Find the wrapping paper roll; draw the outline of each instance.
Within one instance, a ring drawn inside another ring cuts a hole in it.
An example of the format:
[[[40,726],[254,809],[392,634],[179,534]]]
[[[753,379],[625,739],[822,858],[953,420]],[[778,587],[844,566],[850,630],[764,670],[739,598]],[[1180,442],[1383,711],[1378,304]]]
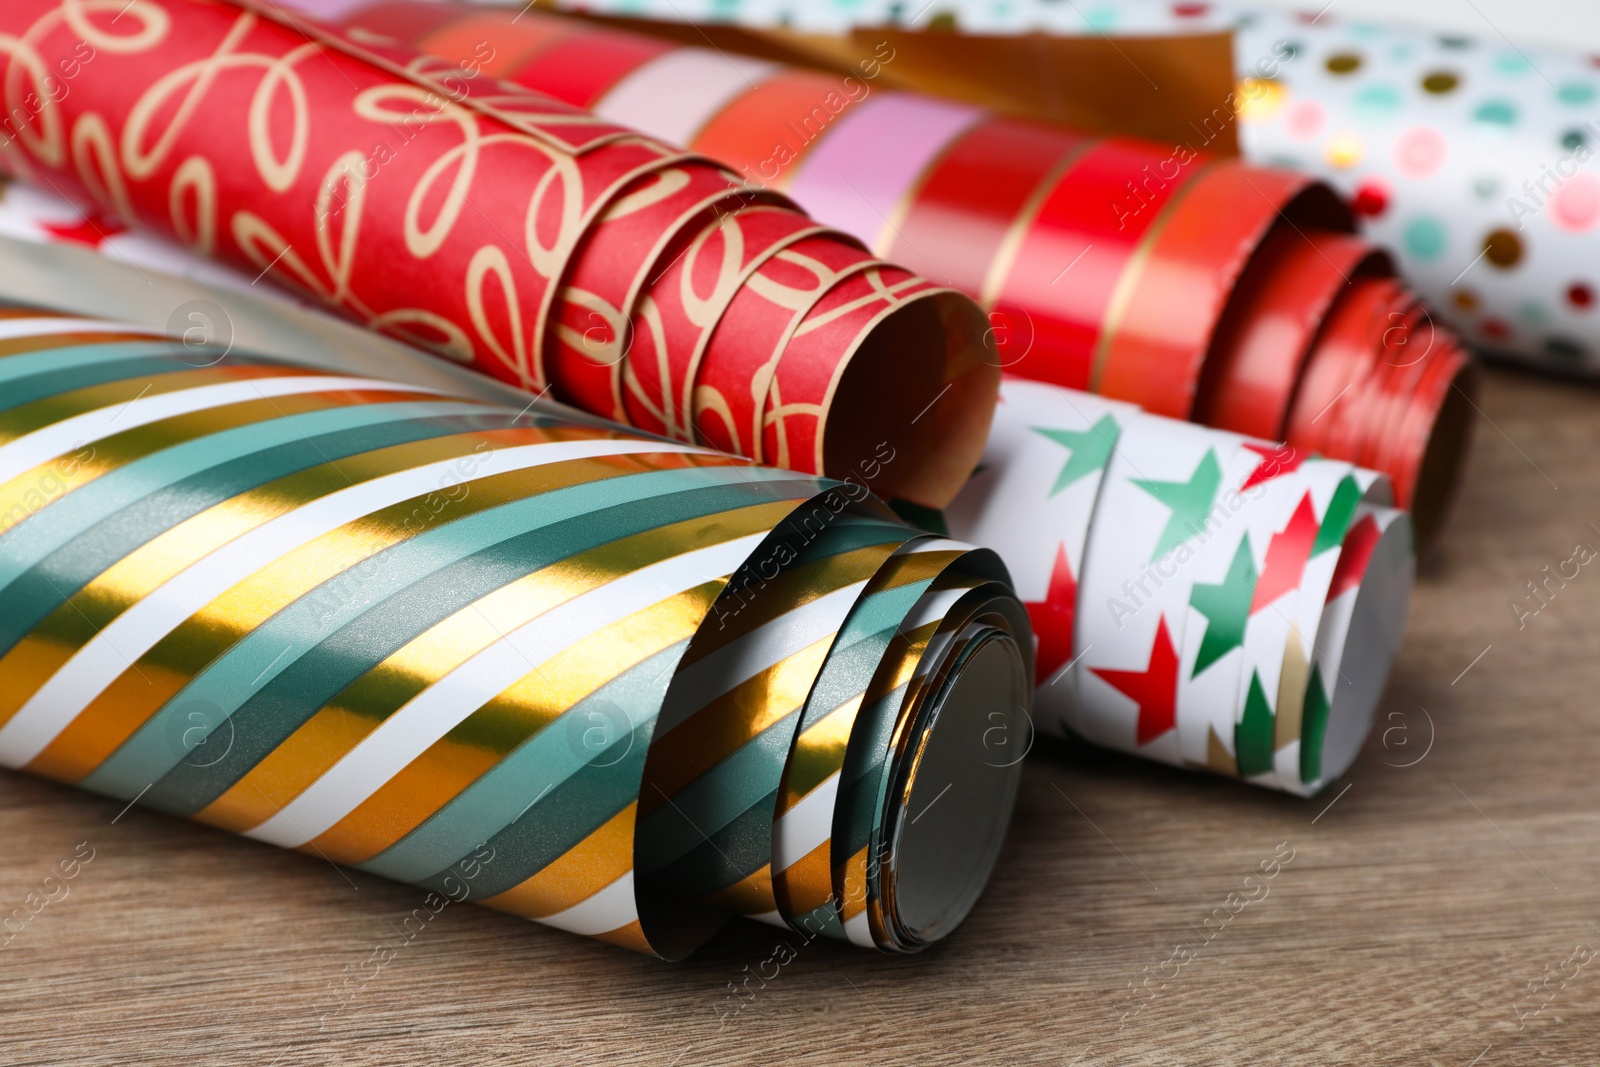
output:
[[[1026,616],[994,554],[907,528],[859,485],[751,465],[694,446],[467,398],[438,388],[319,370],[113,322],[12,307],[0,313],[0,597],[0,763],[636,949],[678,958],[739,911],[894,952],[912,952],[947,934],[970,909],[992,869],[1017,785],[1018,758],[996,759],[995,719],[1020,738],[1033,663]]]
[[[119,219],[159,227],[195,252],[222,259],[371,326],[534,391],[545,391],[607,418],[640,420],[754,458],[767,449],[793,469],[858,477],[882,440],[902,458],[879,466],[877,489],[939,507],[954,495],[981,451],[999,373],[985,347],[981,310],[950,288],[881,274],[885,268],[852,238],[811,226],[781,194],[749,184],[706,160],[487,73],[498,47],[487,42],[461,63],[416,52],[396,42],[299,20],[274,3],[230,5],[190,0],[140,0],[117,10],[70,0],[24,0],[0,10],[1,58],[11,131],[4,146],[8,167],[40,186],[96,204]],[[796,232],[804,230],[828,267],[812,279],[894,296],[842,320],[836,309],[863,294],[825,291],[793,324],[776,330],[758,377],[737,359],[770,339],[745,320],[723,321],[746,292],[791,306]],[[699,416],[720,404],[734,413],[709,435],[699,432]],[[748,225],[761,207],[790,225]],[[628,370],[635,345],[652,367]]]
[[[1600,217],[1600,172],[1593,160],[1600,132],[1594,107],[1600,84],[1589,56],[1573,51],[1345,18],[1336,9],[1314,12],[1315,18],[1250,4],[1116,0],[1087,7],[1036,0],[999,5],[971,0],[944,0],[910,12],[893,3],[630,2],[581,4],[583,8],[629,16],[741,24],[827,34],[899,22],[992,37],[1036,33],[1135,40],[1236,30],[1233,53],[1238,82],[1233,99],[1216,103],[1239,111],[1239,148],[1252,163],[1298,168],[1331,182],[1357,205],[1363,233],[1395,250],[1404,277],[1437,308],[1443,319],[1484,350],[1582,376],[1600,372],[1600,329],[1595,296],[1600,280],[1591,264]]]
[[[653,44],[616,29],[534,12],[498,12],[410,0],[382,0],[342,13],[362,34],[396,34],[421,50],[464,62],[481,40],[505,46],[485,69],[722,160],[749,182],[789,195],[824,223],[857,236],[877,254],[975,296],[989,311],[1000,364],[1007,373],[1132,401],[1150,412],[1276,440],[1386,471],[1425,539],[1436,529],[1454,488],[1471,410],[1467,354],[1401,286],[1361,284],[1393,276],[1391,259],[1353,233],[1354,216],[1329,188],[1298,173],[1218,157],[1201,150],[1116,138],[1100,139],[948,100],[880,88],[874,81],[893,55],[872,55],[845,76],[728,57],[711,49]],[[591,77],[568,79],[566,67],[579,54],[594,57]],[[788,453],[763,448],[761,458],[784,464]]]
[[[1238,777],[1256,784],[1308,796],[1343,774],[1358,754],[1400,645],[1415,572],[1410,516],[1392,507],[1388,480],[1377,473],[1267,442],[1145,414],[1130,405],[1042,383],[1008,379],[981,469],[943,517],[951,533],[996,548],[1013,572],[1038,638],[1035,719],[1040,731],[1077,736],[1147,758]]]
[[[1310,792],[1336,777],[1355,755],[1399,642],[1410,583],[1410,522],[1389,511],[1375,512],[1373,522],[1390,534],[1371,588],[1389,589],[1391,596],[1366,598],[1382,606],[1362,609],[1357,669],[1364,682],[1360,694],[1344,693],[1326,678],[1338,674],[1346,641],[1340,636],[1332,654],[1323,648],[1358,615],[1350,598],[1324,627],[1334,576],[1351,522],[1349,485],[1359,488],[1363,506],[1383,507],[1387,482],[1342,462],[1309,458],[1305,450],[1177,424],[1148,416],[1133,417],[1134,409],[1049,385],[1037,401],[1057,413],[1041,416],[1020,438],[1038,449],[1050,430],[1057,455],[1008,460],[993,453],[1017,433],[1004,414],[995,426],[988,468],[975,487],[1003,474],[1018,495],[1014,504],[973,507],[981,488],[969,489],[951,521],[974,539],[994,546],[1029,578],[1040,660],[1052,666],[1041,678],[1046,727],[1074,730],[1097,740],[1171,762],[1211,767],[1291,791]],[[1016,232],[1005,204],[1039,189],[1030,168],[1040,162],[1091,164],[1082,173],[1114,175],[1143,149],[1128,142],[1090,142],[1041,127],[992,121],[973,128],[985,136],[942,158],[951,165],[947,181],[926,183],[930,196],[914,205],[925,210],[962,189],[963,165],[981,165],[987,153],[971,149],[1002,144],[1018,149],[998,156],[1017,165],[1000,176],[1011,184],[991,184],[990,216],[965,216],[999,244]],[[664,877],[668,884],[693,884],[724,908],[767,917],[826,906],[835,870],[821,876],[816,869],[817,842],[799,832],[778,835],[768,870],[731,862],[720,876],[684,868],[695,861],[669,849],[652,857],[649,877]],[[696,360],[717,346],[719,329],[730,321],[763,321],[759,303],[730,320],[738,296],[757,297],[777,312],[767,337],[803,337],[800,325],[829,294],[841,302],[826,323],[855,314],[872,317],[895,292],[894,276],[914,287],[915,281],[869,261],[843,278],[874,279],[857,299],[830,278],[791,285],[792,297],[772,297],[772,288],[728,293]],[[740,263],[745,230],[766,226],[791,277],[816,277],[807,241],[818,232],[802,222],[773,225],[777,219],[796,218],[777,205],[754,203],[727,217],[695,255],[680,257],[668,270],[696,262],[699,255]],[[1386,399],[1410,396],[1401,386],[1419,387],[1411,376],[1375,373],[1359,327],[1310,366],[1317,373],[1307,378],[1326,391],[1326,403],[1341,402],[1350,394]],[[1028,476],[1010,472],[1061,462],[1059,449],[1069,447],[1069,466],[1087,464],[1094,453],[1079,461],[1066,440],[1097,425],[1104,444],[1094,478],[1083,482],[1067,511],[1054,503],[1043,511]],[[1167,483],[1148,474],[1110,480],[1102,502],[1100,468],[1110,461],[1124,422],[1132,426],[1122,444],[1128,450],[1152,449],[1154,458],[1130,463],[1170,475],[1171,486],[1193,484],[1192,508],[1204,490],[1212,494],[1198,514],[1196,532],[1159,511],[1170,504],[1153,489],[1133,482]],[[828,777],[801,777],[778,790],[772,803],[780,825],[806,825],[790,818],[791,811],[803,812],[821,796],[834,803]],[[1417,427],[1417,408],[1395,403],[1363,406],[1358,417],[1334,420],[1348,451],[1374,442],[1358,433],[1374,409],[1387,415],[1379,424]],[[1212,601],[1245,586],[1251,591],[1251,610],[1220,625],[1239,630],[1237,643],[1224,647],[1220,636],[1207,637]],[[1329,235],[1316,258],[1334,258],[1354,273],[1379,256],[1356,240]],[[649,383],[644,376],[624,377],[625,397],[645,408],[662,394],[649,391],[675,378],[670,370]],[[1167,663],[1157,653],[1178,657],[1186,675],[1170,694],[1149,689],[1149,674]],[[768,394],[788,393],[777,376],[762,377],[760,361],[768,346],[746,352],[729,345],[730,356],[754,360],[753,368],[732,381],[769,382]],[[1092,531],[1107,544],[1128,549],[1120,561],[1085,569]],[[1238,500],[1240,510],[1225,539],[1211,536],[1205,515]],[[1270,321],[1243,333],[1237,349],[1246,354],[1269,346]],[[1405,364],[1430,371],[1435,381],[1450,385],[1456,368],[1446,360]],[[1061,411],[1086,408],[1100,413],[1083,425],[1057,422]],[[937,129],[958,112],[930,103],[928,126]],[[1078,619],[1087,627],[1111,627],[1095,653],[1096,637],[1077,633]],[[870,482],[892,452],[869,461],[860,476]],[[1080,652],[1088,656],[1069,686],[1058,675],[1069,664],[1076,666]],[[1163,587],[1160,570],[1176,565],[1185,577]],[[1080,611],[1079,600],[1092,587],[1102,606]],[[1025,408],[1026,385],[1019,381],[1012,384],[1016,408]],[[1363,322],[1347,301],[1336,321]],[[450,11],[407,7],[409,13],[449,18]],[[816,708],[801,714],[800,737],[805,738]],[[1359,393],[1330,370],[1331,366],[1364,385]],[[1158,610],[1144,611],[1155,589],[1164,589]],[[1150,542],[1147,558],[1128,546],[1141,538]],[[1072,199],[1062,195],[1051,210],[1071,211]],[[1024,530],[1037,532],[1048,544],[1038,550]],[[1320,406],[1305,421],[1319,432]],[[1155,702],[1147,713],[1139,697],[1153,693]],[[1392,289],[1383,289],[1371,299],[1394,300]],[[1281,186],[1292,197],[1299,186],[1285,179]],[[834,886],[836,892],[862,881],[857,877]],[[1299,287],[1284,286],[1287,295],[1305,298]],[[670,819],[674,813],[651,810],[654,819]],[[821,743],[837,728],[837,720],[818,737]],[[1329,745],[1330,719],[1340,743]],[[903,232],[913,224],[909,215],[896,225]],[[1237,183],[1238,169],[1218,171]],[[670,402],[654,407],[657,414],[673,410]],[[944,231],[924,223],[929,238]],[[1431,425],[1424,420],[1420,436],[1425,442]],[[1359,593],[1360,582],[1339,587]],[[1370,280],[1389,286],[1379,271]],[[1137,593],[1123,593],[1123,582],[1133,585]],[[760,72],[755,65],[742,68],[745,75]],[[1035,197],[1038,211],[1051,206]],[[642,90],[639,99],[660,98]],[[908,685],[918,676],[909,666]],[[1047,569],[1035,580],[1040,561]],[[1261,300],[1272,306],[1271,290]],[[546,25],[529,15],[531,26]]]

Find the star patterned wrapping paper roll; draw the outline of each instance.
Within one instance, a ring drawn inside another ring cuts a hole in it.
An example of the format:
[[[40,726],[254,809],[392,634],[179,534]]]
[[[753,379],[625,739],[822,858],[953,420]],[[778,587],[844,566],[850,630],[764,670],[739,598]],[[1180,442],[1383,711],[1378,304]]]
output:
[[[1306,796],[1341,776],[1358,755],[1401,642],[1414,576],[1414,550],[1409,515],[1392,507],[1388,481],[1376,473],[1267,442],[1149,415],[1129,405],[1042,383],[1007,379],[983,465],[943,518],[952,533],[995,548],[1007,562],[1038,637],[1035,726],[1170,764],[1203,769]]]
[[[1414,511],[1424,541],[1437,529],[1455,488],[1470,414],[1471,369],[1464,351],[1393,274],[1390,257],[1352,232],[1355,217],[1326,186],[1297,173],[1126,138],[1103,138],[994,113],[983,107],[884,87],[896,47],[887,44],[844,76],[650,38],[561,16],[411,0],[340,4],[340,18],[363,36],[386,34],[446,59],[465,62],[481,40],[498,43],[487,71],[722,161],[752,183],[781,190],[825,223],[853,234],[880,255],[972,295],[989,311],[997,360],[1008,373],[1135,402],[1147,411],[1274,440],[1387,472],[1400,502]]]
[[[414,52],[391,41],[298,20],[277,4],[237,5],[190,0],[139,0],[116,7],[79,0],[19,0],[0,9],[0,85],[9,115],[3,149],[7,169],[36,185],[165,233],[189,249],[285,284],[306,299],[533,391],[551,394],[601,416],[801,471],[857,476],[879,440],[888,440],[902,461],[880,467],[881,491],[936,506],[949,502],[980,454],[998,380],[981,311],[965,296],[877,260],[853,238],[815,224],[774,191],[751,186],[717,164],[484,72],[496,51],[489,42],[460,64]]]
[[[0,322],[0,763],[656,955],[681,957],[736,913],[902,953],[946,936],[974,904],[998,853],[1020,772],[1003,739],[1023,736],[1033,655],[1027,619],[993,553],[907,528],[856,484],[762,467],[677,442],[466,398],[437,388],[314,369],[120,323],[9,306]]]

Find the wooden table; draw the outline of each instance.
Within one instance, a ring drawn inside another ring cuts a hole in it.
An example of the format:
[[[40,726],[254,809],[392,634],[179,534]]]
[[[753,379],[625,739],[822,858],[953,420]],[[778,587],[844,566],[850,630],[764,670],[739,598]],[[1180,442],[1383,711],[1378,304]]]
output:
[[[783,935],[741,922],[684,965],[668,965],[468,905],[451,905],[407,939],[401,924],[423,896],[410,888],[22,776],[0,775],[0,913],[16,907],[85,841],[94,857],[0,952],[0,1062],[277,1064],[650,1063],[1433,1064],[1592,1063],[1600,1046],[1600,797],[1600,558],[1520,622],[1511,604],[1583,541],[1600,551],[1600,391],[1506,373],[1489,376],[1463,494],[1440,549],[1425,563],[1406,642],[1371,740],[1351,776],[1306,802],[1075,746],[1040,744],[1031,761],[999,872],[971,919],[946,943],[913,959],[892,959],[837,944],[809,944],[747,1001],[730,999],[729,984],[765,967]],[[1271,879],[1244,881],[1275,853],[1294,856]]]

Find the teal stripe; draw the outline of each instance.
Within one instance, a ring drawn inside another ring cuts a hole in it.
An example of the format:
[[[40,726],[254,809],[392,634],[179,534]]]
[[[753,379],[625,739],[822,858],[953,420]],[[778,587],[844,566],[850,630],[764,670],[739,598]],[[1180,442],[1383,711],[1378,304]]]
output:
[[[848,700],[865,691],[900,625],[934,581],[929,578],[871,594],[856,605],[824,663],[804,710],[799,730],[802,734],[820,722]]]
[[[176,357],[166,342],[121,342],[101,345],[61,348],[0,359],[0,412],[9,411],[55,395],[109,382],[143,376],[201,369]]]
[[[652,720],[640,726],[620,744],[621,754],[616,763],[589,762],[537,800],[533,807],[484,842],[484,847],[493,851],[494,861],[470,887],[476,900],[505,892],[550,865],[634,801],[642,773]],[[452,863],[451,867],[415,882],[424,887],[448,892],[458,864]],[[457,852],[458,860],[474,849],[469,848]]]
[[[797,707],[672,796],[671,803],[655,810],[642,824],[638,837],[636,862],[640,870],[650,873],[678,859],[703,843],[706,836],[722,829],[764,798],[773,799],[799,718]],[[770,861],[770,857],[756,864],[753,870]]]
[[[850,737],[835,806],[833,861],[837,863],[854,855],[869,843],[877,816],[877,795],[885,758],[908,686],[903,684],[859,711]]]
[[[382,551],[369,560],[371,597],[332,603],[309,592],[245,636],[186,685],[80,785],[84,788],[127,799],[175,769],[210,772],[206,790],[215,798],[255,763],[230,758],[244,750],[237,736],[223,776],[221,762],[202,769],[182,762],[193,746],[260,693],[281,711],[264,722],[254,715],[236,730],[259,738],[282,739],[323,706],[320,700],[308,707],[295,700],[270,700],[270,683],[332,635],[428,575],[500,542],[520,537],[521,574],[570,554],[658,525],[672,504],[661,497],[705,487],[724,487],[722,496],[698,502],[695,514],[715,513],[747,502],[748,487],[757,481],[778,482],[796,477],[790,472],[763,468],[711,467],[653,471],[562,488],[445,522]],[[188,747],[172,744],[173,725],[198,703],[205,708],[209,729],[179,730]],[[338,656],[352,681],[391,653],[382,649],[363,649],[359,660]],[[557,545],[548,527],[578,518],[586,519],[578,546]],[[628,504],[646,504],[632,513],[633,528],[619,531],[617,519],[591,517],[595,512]],[[543,531],[545,552],[532,551],[528,536]],[[195,799],[187,796],[173,806],[181,810]],[[265,741],[255,747],[271,751]]]
[[[5,590],[7,612],[0,613],[0,652],[8,651],[32,629],[97,576],[155,538],[195,515],[285,476],[334,464],[340,459],[398,445],[501,428],[502,414],[495,411],[386,422],[292,440],[203,470],[105,517],[9,583]]]
[[[545,804],[561,786],[589,764],[620,764],[620,746],[626,743],[640,770],[663,693],[689,643],[684,639],[633,666],[570,707],[510,753],[418,827],[384,851],[359,866],[369,872],[404,881],[418,881],[446,872],[478,843],[496,837],[515,824],[541,824],[552,837],[544,849],[531,850],[515,867],[521,875],[502,888],[510,888],[564,853],[621,809],[614,807],[563,834],[553,806]],[[577,811],[599,811],[578,805]]]
[[[112,341],[60,347],[0,357],[0,384],[8,384],[33,375],[68,369],[81,369],[107,362],[173,353],[172,341],[155,339],[147,341]],[[221,354],[213,349],[205,348],[196,350],[206,354]]]
[[[736,885],[771,862],[774,813],[778,791],[773,789],[723,825],[698,838],[698,844],[680,859],[653,872],[639,872],[641,889],[650,896],[668,896],[680,899],[711,896]],[[719,906],[706,901],[713,908]]]
[[[289,417],[276,417],[195,438],[141,457],[59,497],[0,535],[0,594],[16,578],[98,522],[141,499],[199,472],[276,446],[327,433],[393,421],[483,412],[483,405],[468,402],[410,401],[332,408]]]
[[[220,759],[175,765],[145,798],[146,805],[179,814],[193,813],[213,801],[370,668],[408,644],[424,631],[502,587],[578,553],[673,522],[704,518],[757,502],[755,484],[742,478],[738,483],[698,487],[605,508],[521,532],[427,574],[382,597],[359,616],[325,635],[314,647],[289,659],[286,666],[270,662],[261,672],[272,677],[231,713],[241,723]],[[468,719],[447,735],[460,743],[499,751],[509,747],[504,720],[481,723]],[[764,489],[768,499],[781,499],[790,481],[771,480]],[[171,709],[176,716],[193,704],[186,703]],[[202,707],[209,713],[217,706],[208,700]]]

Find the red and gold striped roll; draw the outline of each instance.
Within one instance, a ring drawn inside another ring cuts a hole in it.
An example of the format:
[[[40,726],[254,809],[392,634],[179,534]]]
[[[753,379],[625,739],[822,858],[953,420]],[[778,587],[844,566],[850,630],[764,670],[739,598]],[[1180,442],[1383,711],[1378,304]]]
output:
[[[714,444],[754,457],[771,437],[771,450],[805,473],[857,474],[883,440],[902,458],[881,468],[877,490],[939,507],[951,499],[980,456],[1000,376],[984,346],[986,323],[976,304],[949,287],[916,281],[879,309],[823,334],[804,321],[756,337],[721,319],[748,292],[769,300],[793,271],[785,257],[798,234],[826,254],[829,288],[857,272],[876,280],[884,268],[853,238],[812,225],[783,194],[744,181],[715,163],[497,76],[501,64],[537,53],[543,22],[468,46],[462,62],[421,53],[403,42],[300,20],[275,3],[138,0],[115,6],[78,0],[18,0],[0,8],[0,84],[12,134],[4,148],[8,168],[135,222],[162,228],[191,248],[281,282],[377,329],[605,416],[701,440],[693,410],[704,376],[728,371],[722,354],[768,344],[760,386],[744,378],[711,389],[748,409]],[[571,54],[549,73],[574,86],[606,80],[606,66]],[[774,225],[742,227],[736,249],[725,226],[759,217]],[[54,76],[66,56],[74,59],[70,84]],[[628,370],[635,344],[651,366]],[[788,382],[781,412],[770,382]]]
[[[722,160],[751,182],[782,190],[823,222],[857,235],[877,254],[975,296],[988,310],[1005,372],[1137,402],[1149,411],[1322,450],[1351,462],[1380,463],[1425,535],[1436,526],[1459,469],[1471,370],[1463,347],[1395,289],[1361,283],[1394,274],[1388,257],[1352,233],[1352,214],[1329,188],[1303,175],[1123,138],[1099,139],[949,101],[874,87],[892,48],[843,77],[648,39],[597,24],[529,11],[515,13],[403,1],[366,4],[343,17],[348,24],[402,38],[422,50],[460,61],[483,41],[501,48],[487,70]]]

